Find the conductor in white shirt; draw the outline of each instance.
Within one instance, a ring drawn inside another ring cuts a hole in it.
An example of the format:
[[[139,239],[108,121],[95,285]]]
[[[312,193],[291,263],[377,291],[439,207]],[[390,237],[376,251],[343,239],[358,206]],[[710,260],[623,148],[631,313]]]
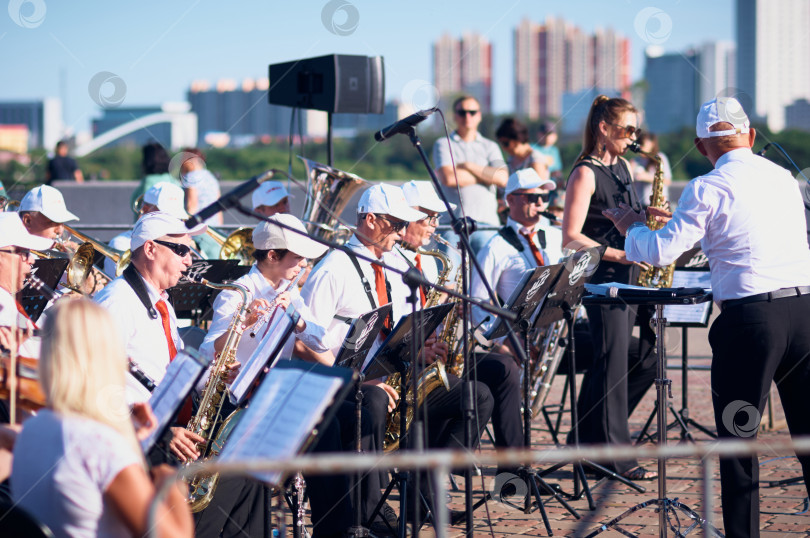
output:
[[[717,431],[721,438],[755,438],[772,381],[777,385],[791,435],[810,435],[810,391],[810,331],[806,330],[810,314],[810,251],[807,246],[802,199],[798,184],[788,171],[751,152],[756,134],[739,102],[733,98],[718,98],[703,104],[697,118],[695,146],[714,166],[714,170],[689,182],[674,214],[648,209],[667,224],[655,232],[645,227],[645,215],[623,206],[603,212],[625,236],[626,259],[665,267],[699,240],[711,267],[712,292],[722,311],[711,327],[709,338],[713,353],[711,386]],[[754,456],[720,459],[723,513],[726,537],[759,536],[758,459]],[[800,456],[806,488],[810,481],[810,456]],[[778,208],[770,212],[762,212],[763,207]]]

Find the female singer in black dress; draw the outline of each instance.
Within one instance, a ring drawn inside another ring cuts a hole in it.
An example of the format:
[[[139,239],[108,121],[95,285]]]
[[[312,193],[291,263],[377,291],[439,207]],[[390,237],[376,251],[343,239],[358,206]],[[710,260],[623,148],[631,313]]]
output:
[[[593,102],[584,131],[583,149],[568,179],[562,230],[564,246],[575,250],[600,244],[608,247],[590,283],[618,282],[635,284],[639,267],[625,258],[624,238],[601,212],[625,203],[641,211],[641,206],[634,192],[629,164],[622,156],[633,142],[638,131],[637,109],[627,100],[600,95]],[[591,306],[586,308],[594,349],[593,364],[584,377],[577,405],[579,417],[579,438],[582,443],[591,444],[598,443],[627,444],[631,443],[628,418],[655,378],[654,334],[647,323],[642,323],[639,353],[630,353],[631,335],[637,309],[624,305],[612,306]],[[630,480],[654,479],[657,474],[639,466],[637,461],[616,461],[606,466]]]

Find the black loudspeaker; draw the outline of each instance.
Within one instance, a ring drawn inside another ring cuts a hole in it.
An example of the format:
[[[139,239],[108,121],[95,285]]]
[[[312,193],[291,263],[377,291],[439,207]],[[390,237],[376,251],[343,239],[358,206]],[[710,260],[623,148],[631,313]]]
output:
[[[340,55],[336,54],[269,65],[269,103],[299,108],[321,110],[334,113],[382,114],[384,110],[384,77],[383,60],[381,56],[372,57],[353,55]]]

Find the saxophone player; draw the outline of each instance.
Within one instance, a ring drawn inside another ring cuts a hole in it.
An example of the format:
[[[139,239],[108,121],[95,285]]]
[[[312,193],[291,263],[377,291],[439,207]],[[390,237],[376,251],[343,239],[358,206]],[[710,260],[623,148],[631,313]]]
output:
[[[639,132],[637,109],[628,100],[600,95],[593,101],[585,127],[582,151],[568,179],[562,230],[564,246],[575,249],[606,244],[608,248],[590,281],[594,283],[616,282],[629,283],[637,280],[639,266],[626,258],[624,239],[601,211],[624,203],[640,209],[640,204],[633,189],[631,169],[623,156]],[[636,312],[635,307],[588,306],[587,311],[594,351],[593,364],[583,379],[577,404],[579,413],[579,436],[582,443],[614,443],[627,444],[631,442],[628,418],[655,378],[656,360],[654,350],[655,335],[648,324],[641,323],[641,349],[632,358],[630,351],[631,335]],[[637,461],[607,461],[606,467],[631,480],[651,480],[657,477],[657,472],[640,467]]]
[[[557,186],[553,180],[541,178],[534,168],[525,168],[514,172],[509,176],[506,187],[506,200],[509,211],[506,225],[498,231],[476,255],[483,270],[483,275],[503,302],[509,297],[525,272],[533,270],[537,266],[557,263],[561,257],[562,238],[560,230],[552,225],[540,212],[545,209],[550,193]],[[521,447],[525,444],[521,414],[521,369],[511,348],[503,343],[498,343],[495,348],[478,363],[479,377],[489,386],[496,403],[493,415],[493,426],[496,447]],[[489,298],[480,276],[473,270],[470,293],[473,297],[484,300]],[[487,313],[477,307],[473,307],[473,319],[476,324],[485,323]],[[514,472],[514,469],[502,468],[497,472]]]
[[[806,321],[810,318],[810,252],[807,247],[802,198],[798,185],[790,172],[751,152],[757,134],[737,99],[720,97],[704,103],[697,114],[695,146],[713,165],[713,170],[688,182],[674,214],[652,209],[648,211],[666,225],[654,232],[646,227],[644,215],[626,206],[604,210],[604,214],[626,238],[625,247],[628,259],[666,266],[699,240],[710,264],[713,297],[722,311],[712,324],[709,337],[712,350],[711,387],[716,426],[720,439],[755,438],[772,382],[776,382],[791,435],[808,435],[810,428],[807,411],[810,401],[808,390],[810,339]],[[737,538],[760,536],[759,495],[759,463],[756,455],[720,459],[721,498],[726,536]],[[799,454],[806,489],[810,483],[810,457]],[[761,212],[762,206],[780,208],[775,212]],[[751,422],[740,428],[742,417]]]
[[[109,311],[124,341],[127,356],[148,376],[159,384],[169,363],[183,346],[177,327],[177,320],[166,291],[177,284],[184,271],[191,266],[191,236],[203,233],[207,226],[203,224],[189,231],[181,220],[165,212],[154,212],[143,216],[135,225],[131,240],[132,256],[130,264],[122,274],[95,295],[94,300]],[[213,501],[208,508],[194,515],[198,537],[207,535],[218,536],[224,528],[226,535],[242,531],[266,535],[264,509],[267,493],[263,485],[240,478],[223,478],[217,488]],[[205,439],[179,426],[171,428],[172,437],[168,449],[181,461],[195,460],[199,455],[198,446]],[[127,374],[127,401],[131,403],[147,401],[151,394],[131,376]],[[234,377],[239,364],[234,364],[229,377]]]

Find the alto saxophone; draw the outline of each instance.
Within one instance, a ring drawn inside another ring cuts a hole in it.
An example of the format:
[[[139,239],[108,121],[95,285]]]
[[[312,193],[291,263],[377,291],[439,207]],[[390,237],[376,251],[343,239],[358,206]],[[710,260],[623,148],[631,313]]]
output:
[[[221,352],[217,355],[201,396],[198,410],[186,426],[188,430],[204,438],[200,452],[200,459],[211,459],[219,454],[231,432],[237,423],[242,410],[238,409],[232,413],[223,421],[221,415],[227,389],[225,381],[225,367],[235,362],[236,352],[243,333],[248,304],[248,291],[246,287],[237,283],[217,284],[201,278],[198,282],[210,288],[221,290],[233,290],[239,292],[242,297],[242,301],[229,326],[225,343]],[[204,475],[197,475],[190,479],[188,501],[191,511],[196,513],[207,507],[211,501],[218,482],[219,473]]]
[[[647,287],[666,288],[672,286],[675,264],[674,262],[667,267],[653,267],[649,269],[642,269],[637,280],[637,285]],[[639,153],[656,162],[656,168],[652,185],[652,193],[649,206],[656,208],[664,208],[666,202],[663,191],[664,183],[662,164],[660,156],[641,151],[640,147],[637,143],[633,143],[629,148],[635,152]],[[662,228],[664,224],[656,220],[654,216],[648,214],[646,221],[646,225],[649,229],[654,231]]]
[[[442,385],[449,391],[450,387],[445,364],[437,360],[426,367],[420,374],[417,380],[417,396],[414,400],[411,390],[410,376],[406,373],[404,377],[398,372],[388,376],[386,383],[399,393],[403,385],[406,392],[405,398],[408,403],[408,411],[406,417],[406,430],[410,427],[414,414],[414,410],[420,406],[431,392]],[[386,430],[383,443],[383,448],[385,452],[396,450],[403,435],[400,431],[400,414],[403,403],[399,403],[387,417]],[[438,251],[431,251],[415,247],[407,242],[401,242],[402,247],[422,255],[433,256],[441,261],[442,267],[437,283],[443,287],[453,269],[449,257]],[[425,308],[437,306],[442,292],[432,287],[426,296]]]

